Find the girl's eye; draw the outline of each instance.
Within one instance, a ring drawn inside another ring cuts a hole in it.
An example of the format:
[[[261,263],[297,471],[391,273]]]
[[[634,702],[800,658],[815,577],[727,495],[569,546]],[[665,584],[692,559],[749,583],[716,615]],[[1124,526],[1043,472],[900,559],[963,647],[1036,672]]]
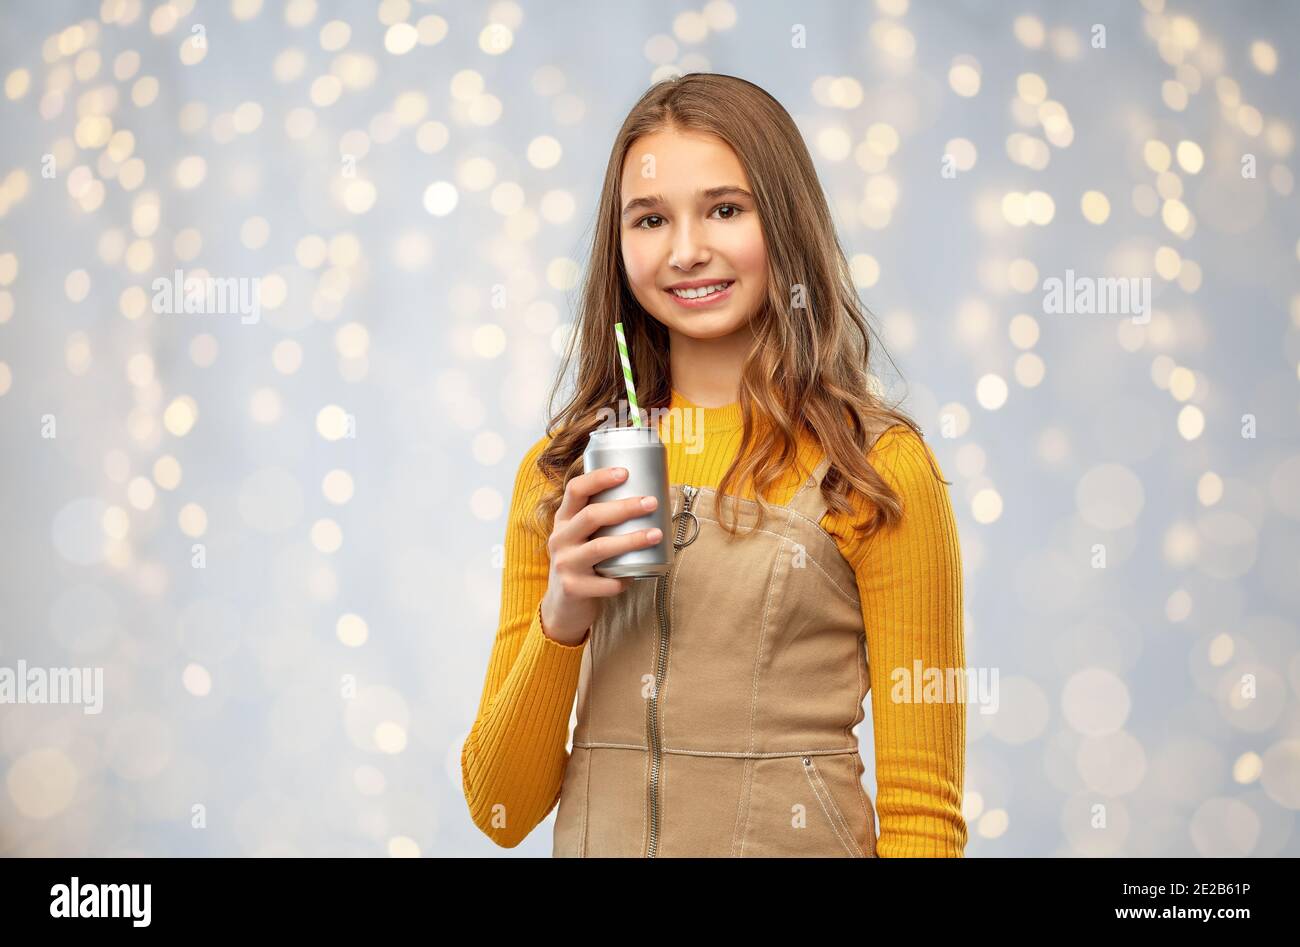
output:
[[[719,219],[726,220],[734,219],[745,210],[736,204],[722,204],[715,207],[713,213],[715,214],[725,209],[729,209],[733,212]],[[653,226],[647,224],[653,220],[661,221],[664,219],[660,215],[652,214],[640,219],[635,225],[636,228],[643,229],[658,229],[657,225]]]

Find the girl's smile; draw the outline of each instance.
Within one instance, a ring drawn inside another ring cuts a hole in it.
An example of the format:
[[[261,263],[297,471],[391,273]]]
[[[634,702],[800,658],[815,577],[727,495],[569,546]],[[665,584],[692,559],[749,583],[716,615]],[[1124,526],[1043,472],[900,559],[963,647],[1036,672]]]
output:
[[[676,303],[685,308],[701,308],[715,306],[728,299],[732,294],[732,289],[736,280],[694,280],[677,283],[665,290]]]

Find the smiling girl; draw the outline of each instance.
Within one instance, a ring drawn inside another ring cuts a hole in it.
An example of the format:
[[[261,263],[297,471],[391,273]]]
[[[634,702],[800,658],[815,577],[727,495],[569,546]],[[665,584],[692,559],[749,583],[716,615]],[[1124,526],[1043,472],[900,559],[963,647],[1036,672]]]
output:
[[[518,466],[507,530],[500,620],[476,719],[461,751],[464,791],[474,823],[500,846],[515,847],[559,802],[552,849],[556,856],[962,856],[968,834],[962,811],[966,705],[917,681],[960,678],[964,662],[961,565],[956,527],[942,472],[915,422],[881,400],[869,370],[870,332],[809,153],[793,120],[775,99],[748,81],[716,74],[690,74],[654,85],[631,110],[617,136],[607,168],[580,311],[551,402],[576,358],[574,392]],[[665,423],[675,555],[671,572],[650,582],[600,577],[595,563],[666,539],[653,531],[591,538],[596,529],[646,514],[655,500],[589,501],[621,479],[615,468],[582,472],[586,438],[625,397],[612,325],[623,322],[642,407],[693,412],[704,434],[686,449]],[[863,786],[857,728],[870,692],[877,787],[875,806]],[[575,696],[578,715],[571,754],[566,745]]]

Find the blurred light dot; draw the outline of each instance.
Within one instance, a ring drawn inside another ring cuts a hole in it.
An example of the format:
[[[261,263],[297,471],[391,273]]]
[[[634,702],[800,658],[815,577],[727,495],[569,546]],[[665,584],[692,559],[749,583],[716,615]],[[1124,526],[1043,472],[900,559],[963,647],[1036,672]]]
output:
[[[1184,140],[1177,143],[1176,154],[1179,165],[1187,172],[1193,174],[1198,173],[1203,166],[1204,158],[1202,150],[1196,142],[1188,140]]]
[[[1197,486],[1197,498],[1201,504],[1208,507],[1217,504],[1222,498],[1224,491],[1224,486],[1222,478],[1214,472],[1207,472],[1198,479]]]
[[[280,419],[282,411],[282,404],[280,395],[274,388],[266,387],[258,387],[252,394],[250,401],[250,414],[254,423],[265,424],[272,424]]]
[[[458,196],[455,186],[449,182],[443,181],[436,181],[425,189],[423,200],[425,209],[434,216],[446,216],[456,207]]]
[[[979,63],[973,56],[961,55],[954,58],[949,70],[948,77],[950,87],[959,95],[965,97],[971,97],[976,95],[980,89],[981,75]]]
[[[181,465],[176,458],[170,455],[162,455],[155,462],[153,466],[153,477],[158,486],[167,490],[173,490],[180,485],[182,477]]]
[[[1230,661],[1235,650],[1235,645],[1231,636],[1225,633],[1221,633],[1213,638],[1208,644],[1207,659],[1210,665],[1214,667],[1222,667]]]
[[[952,158],[954,167],[959,171],[969,171],[975,166],[977,158],[977,152],[974,144],[966,138],[953,138],[946,142],[944,153]]]
[[[317,415],[316,424],[318,433],[327,440],[339,440],[347,434],[348,420],[346,412],[340,407],[336,405],[329,405],[319,410]]]
[[[513,44],[514,38],[512,31],[502,23],[489,23],[480,31],[478,42],[480,50],[490,55],[499,55],[509,50]]]
[[[5,776],[6,787],[15,810],[22,817],[35,820],[47,820],[66,812],[77,794],[79,775],[76,765],[62,750],[54,747],[45,747],[28,751],[17,756],[8,767]]]
[[[1076,672],[1066,681],[1061,698],[1063,714],[1066,720],[1075,731],[1088,736],[1100,736],[1118,733],[1127,719],[1132,705],[1128,686],[1110,670],[1093,667]]]
[[[182,673],[182,682],[185,689],[189,694],[198,697],[204,697],[210,695],[212,684],[211,673],[204,667],[196,663],[191,663],[186,665]]]
[[[476,518],[485,521],[491,521],[500,517],[504,508],[504,502],[499,492],[489,487],[480,487],[470,495],[470,510]]]
[[[1017,348],[1026,349],[1033,347],[1037,343],[1039,336],[1039,327],[1037,321],[1031,316],[1022,313],[1013,317],[1008,326],[1009,335],[1012,342]]]
[[[183,533],[192,538],[200,537],[206,532],[207,524],[206,514],[200,505],[191,502],[184,505],[178,513],[178,524]]]
[[[527,147],[527,157],[530,164],[536,168],[543,170],[554,167],[560,161],[562,150],[559,141],[550,135],[542,135],[531,140]]]
[[[90,280],[89,275],[85,270],[79,269],[69,273],[65,279],[65,293],[72,302],[80,302],[84,300],[90,291]]]
[[[1030,104],[1037,105],[1046,100],[1047,94],[1047,85],[1041,76],[1033,73],[1021,73],[1017,79],[1017,92],[1021,99]]]
[[[340,616],[336,624],[336,633],[340,642],[349,647],[360,647],[368,640],[368,627],[366,621],[360,616],[349,612]]]
[[[1256,752],[1245,752],[1233,764],[1233,780],[1239,784],[1248,784],[1256,782],[1260,778],[1263,768],[1263,760]]]
[[[971,500],[971,509],[972,515],[976,522],[983,524],[993,523],[999,519],[1002,512],[1003,506],[1000,494],[992,488],[985,488],[978,491]]]
[[[197,405],[193,398],[186,396],[180,396],[170,403],[164,413],[164,425],[171,434],[178,437],[186,435],[192,428],[197,418]]]
[[[201,156],[192,155],[183,158],[177,166],[175,174],[175,179],[177,186],[183,189],[191,189],[199,185],[206,175],[206,162]]]
[[[148,510],[153,504],[156,497],[156,489],[151,481],[139,476],[132,479],[127,486],[127,499],[134,508],[141,510]]]
[[[1188,592],[1182,588],[1172,593],[1165,602],[1165,617],[1171,622],[1185,622],[1192,612],[1192,599]]]
[[[1046,34],[1044,24],[1037,16],[1029,15],[1022,15],[1015,18],[1013,22],[1013,33],[1018,41],[1027,48],[1037,49],[1043,45]]]
[[[403,55],[411,50],[419,40],[419,33],[415,27],[408,23],[395,23],[389,27],[385,35],[384,42],[386,50],[393,55]]]
[[[125,538],[129,534],[130,521],[128,513],[121,506],[113,505],[105,509],[102,521],[102,527],[106,536],[119,540]]]
[[[472,445],[472,452],[476,460],[481,464],[488,466],[494,465],[500,462],[504,456],[506,447],[504,439],[493,431],[482,431],[475,435]]]
[[[341,80],[333,75],[323,75],[313,81],[310,90],[310,97],[313,104],[322,108],[327,107],[335,103],[340,96],[343,88]]]
[[[360,358],[367,354],[369,343],[369,335],[365,326],[359,323],[353,322],[340,327],[335,336],[335,344],[340,355],[347,358]]]
[[[490,323],[477,326],[472,335],[472,347],[475,354],[482,358],[495,358],[505,350],[507,339],[505,332],[500,326]]]
[[[1196,440],[1204,430],[1204,416],[1201,410],[1194,405],[1185,405],[1178,414],[1177,425],[1178,433],[1186,440]]]
[[[1032,352],[1026,352],[1017,358],[1014,365],[1014,374],[1017,381],[1024,387],[1029,388],[1037,387],[1042,381],[1045,376],[1045,363],[1040,356]]]
[[[431,14],[420,18],[417,22],[416,26],[419,43],[426,46],[437,44],[448,35],[449,27],[448,22],[440,16]]]
[[[159,90],[159,82],[157,78],[150,76],[143,76],[132,85],[132,102],[138,107],[146,107],[155,101]]]
[[[373,734],[375,743],[381,752],[392,754],[400,753],[405,749],[407,742],[407,736],[405,728],[393,721],[385,721],[376,726]]]
[[[343,20],[332,20],[323,25],[319,34],[321,48],[327,51],[337,51],[346,46],[351,37],[351,26]]]
[[[1252,63],[1259,72],[1271,76],[1276,70],[1278,63],[1278,57],[1275,47],[1269,42],[1262,40],[1257,40],[1250,45],[1250,55]]]
[[[1169,170],[1172,157],[1171,149],[1161,141],[1152,139],[1146,142],[1144,149],[1144,159],[1150,169],[1156,172],[1163,172]]]
[[[241,241],[247,249],[259,249],[264,246],[269,238],[270,230],[269,224],[264,217],[255,216],[247,219],[243,222],[240,233]]]
[[[421,849],[416,841],[406,836],[394,836],[387,841],[387,854],[393,858],[419,858],[421,854]]]
[[[1084,218],[1089,222],[1095,224],[1102,224],[1108,219],[1110,212],[1110,205],[1108,199],[1101,191],[1089,190],[1084,193],[1081,200],[1081,207]]]
[[[216,338],[209,333],[201,333],[192,339],[189,348],[190,357],[197,367],[210,367],[216,360],[219,349]]]
[[[301,27],[307,25],[315,17],[317,10],[316,0],[289,0],[285,7],[284,14],[284,19],[287,24],[293,27]]]
[[[984,375],[978,380],[976,388],[976,397],[981,406],[988,410],[996,410],[1005,404],[1008,393],[1008,387],[1005,380],[999,375],[990,373]]]
[[[322,493],[329,502],[340,505],[346,503],[352,498],[354,491],[354,484],[351,476],[346,470],[336,469],[328,472],[322,482]]]
[[[288,375],[296,372],[302,364],[303,352],[302,347],[297,341],[290,339],[285,339],[277,343],[272,352],[272,363],[276,370],[282,374]]]
[[[855,254],[850,261],[851,272],[855,283],[859,288],[871,288],[877,284],[880,273],[880,267],[878,261],[872,256],[868,254]]]
[[[1168,381],[1169,392],[1177,401],[1187,401],[1195,392],[1195,376],[1193,372],[1185,367],[1179,366],[1171,372]]]
[[[330,518],[323,518],[318,520],[312,525],[310,533],[312,543],[317,550],[324,553],[334,553],[342,546],[342,533],[338,523]]]
[[[548,285],[554,289],[562,291],[572,289],[576,286],[581,272],[579,265],[573,259],[566,257],[561,257],[551,260],[546,267],[546,276]]]
[[[1009,816],[1005,809],[991,809],[982,815],[978,820],[975,827],[977,833],[981,838],[990,839],[996,839],[1002,837],[1007,831],[1009,827]]]

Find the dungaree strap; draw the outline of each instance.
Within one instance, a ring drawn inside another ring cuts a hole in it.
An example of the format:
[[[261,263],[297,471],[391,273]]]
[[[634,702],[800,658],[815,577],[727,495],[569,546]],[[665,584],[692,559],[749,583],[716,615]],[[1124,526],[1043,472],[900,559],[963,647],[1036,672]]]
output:
[[[810,476],[805,479],[786,506],[800,513],[815,522],[819,522],[829,509],[821,494],[820,485],[830,466],[830,459],[828,455],[824,455]]]

